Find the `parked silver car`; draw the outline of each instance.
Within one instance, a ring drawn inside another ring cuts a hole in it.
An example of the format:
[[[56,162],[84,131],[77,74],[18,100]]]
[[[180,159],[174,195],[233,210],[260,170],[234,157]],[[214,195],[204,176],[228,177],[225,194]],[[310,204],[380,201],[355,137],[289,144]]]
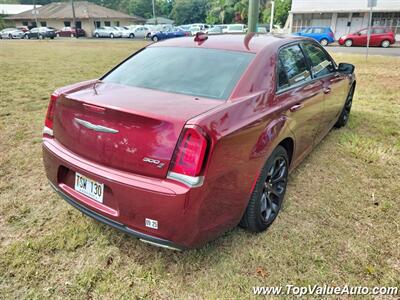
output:
[[[130,27],[129,31],[130,31],[129,37],[132,38],[143,38],[148,37],[149,33],[150,35],[150,31],[147,27],[139,25],[139,26]]]
[[[23,31],[16,28],[7,28],[0,31],[0,38],[3,39],[7,38],[10,39],[20,39],[24,37],[24,33]]]
[[[93,31],[93,36],[97,38],[103,37],[112,38],[118,38],[122,37],[122,32],[112,27],[104,26],[101,27],[97,28]]]

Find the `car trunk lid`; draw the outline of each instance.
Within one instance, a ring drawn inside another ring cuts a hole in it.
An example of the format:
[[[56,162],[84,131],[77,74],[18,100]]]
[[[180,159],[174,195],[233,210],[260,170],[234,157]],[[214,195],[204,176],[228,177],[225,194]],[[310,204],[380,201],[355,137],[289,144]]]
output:
[[[166,176],[177,141],[186,121],[223,103],[222,101],[164,92],[110,83],[99,82],[64,93],[57,99],[54,117],[54,137],[67,148],[83,157],[106,166],[143,175],[163,178]]]

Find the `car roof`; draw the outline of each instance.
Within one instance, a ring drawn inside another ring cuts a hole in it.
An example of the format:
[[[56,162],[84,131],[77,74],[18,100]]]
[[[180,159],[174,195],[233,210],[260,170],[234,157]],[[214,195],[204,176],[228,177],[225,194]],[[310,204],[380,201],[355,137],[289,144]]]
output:
[[[310,40],[310,39],[297,36],[262,34],[250,34],[246,35],[242,34],[227,34],[225,35],[218,35],[208,36],[207,40],[199,42],[194,41],[194,37],[184,37],[173,39],[169,39],[152,44],[148,47],[173,47],[196,48],[205,48],[225,50],[246,52],[257,53],[266,48],[278,48],[290,42],[304,40]]]

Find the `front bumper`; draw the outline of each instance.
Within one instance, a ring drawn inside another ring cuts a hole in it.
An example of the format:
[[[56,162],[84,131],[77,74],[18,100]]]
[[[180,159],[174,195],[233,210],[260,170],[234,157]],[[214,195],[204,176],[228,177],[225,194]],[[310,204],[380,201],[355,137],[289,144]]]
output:
[[[71,152],[52,138],[43,138],[43,159],[47,177],[55,190],[70,204],[87,215],[129,234],[137,237],[143,241],[169,248],[176,249],[194,248],[204,243],[206,238],[201,233],[198,226],[199,213],[195,206],[188,208],[190,193],[198,194],[197,188],[191,188],[179,182],[169,179],[163,179],[151,178],[117,170],[93,163]],[[102,204],[74,190],[74,177],[76,172],[104,184],[104,199]],[[146,227],[146,219],[156,220],[159,224],[157,229]]]

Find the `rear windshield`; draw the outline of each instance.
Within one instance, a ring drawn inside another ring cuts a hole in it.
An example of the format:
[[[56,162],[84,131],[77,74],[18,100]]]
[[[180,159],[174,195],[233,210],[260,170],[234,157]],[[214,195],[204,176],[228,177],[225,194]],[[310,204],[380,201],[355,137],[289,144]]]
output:
[[[232,90],[254,56],[252,53],[230,51],[210,49],[167,47],[149,47],[140,52],[129,59],[103,78],[103,82],[108,82],[163,91],[169,92],[224,100],[228,98]]]

